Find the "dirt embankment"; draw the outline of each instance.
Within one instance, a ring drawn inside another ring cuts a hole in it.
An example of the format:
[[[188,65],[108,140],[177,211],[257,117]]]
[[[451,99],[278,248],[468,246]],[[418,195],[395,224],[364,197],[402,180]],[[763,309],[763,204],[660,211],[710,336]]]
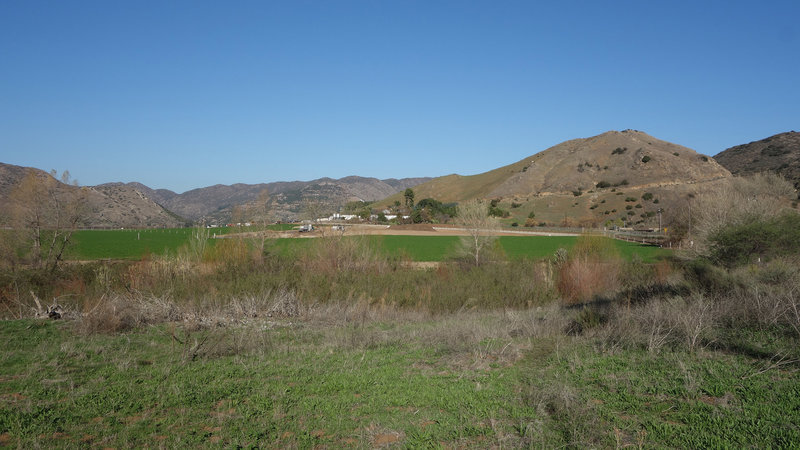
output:
[[[344,225],[344,230],[334,230],[329,226],[320,226],[312,232],[286,231],[271,231],[236,233],[218,236],[217,238],[231,238],[235,237],[256,238],[264,236],[271,238],[311,238],[328,236],[377,235],[420,236],[462,236],[469,235],[469,231],[451,224],[440,224],[434,225],[424,224],[382,225],[355,224],[351,225]],[[511,230],[504,229],[487,231],[489,233],[500,236],[518,236],[522,235],[539,236],[571,236],[575,233],[561,233],[521,230]]]

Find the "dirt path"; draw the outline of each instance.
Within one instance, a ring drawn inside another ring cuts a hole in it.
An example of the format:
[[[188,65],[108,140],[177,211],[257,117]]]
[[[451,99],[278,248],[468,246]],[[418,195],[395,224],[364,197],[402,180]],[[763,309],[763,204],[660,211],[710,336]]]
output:
[[[260,236],[266,232],[270,237],[283,238],[311,238],[336,235],[350,236],[355,235],[386,235],[409,236],[465,236],[470,234],[467,229],[446,225],[433,226],[426,224],[402,225],[379,225],[356,224],[352,225],[345,225],[344,232],[331,230],[328,226],[322,232],[319,228],[311,233],[301,233],[297,231],[265,232],[256,232],[236,233],[217,236],[217,238],[245,237],[252,238]],[[496,236],[577,236],[577,233],[531,231],[523,230],[486,231]]]

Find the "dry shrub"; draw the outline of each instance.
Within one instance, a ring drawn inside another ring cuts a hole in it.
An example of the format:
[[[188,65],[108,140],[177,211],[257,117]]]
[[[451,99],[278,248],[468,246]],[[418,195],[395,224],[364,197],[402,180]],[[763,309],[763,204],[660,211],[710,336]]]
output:
[[[673,281],[675,271],[671,263],[665,260],[660,260],[654,264],[654,276],[653,281],[657,284],[663,285]]]
[[[282,289],[268,290],[263,293],[234,298],[217,305],[207,303],[201,307],[201,313],[206,316],[212,316],[231,321],[240,321],[252,318],[263,318],[272,317],[281,318],[296,317],[301,314],[301,303],[293,291]]]
[[[311,250],[305,253],[300,257],[299,262],[303,267],[315,272],[330,276],[341,272],[382,273],[388,272],[391,267],[388,260],[375,249],[370,246],[367,240],[359,236],[351,237],[330,237],[316,239]]]
[[[735,177],[721,182],[712,189],[699,195],[691,202],[691,216],[687,218],[692,225],[692,253],[703,255],[708,251],[708,238],[716,232],[729,226],[741,225],[755,218],[767,219],[779,215],[796,196],[793,185],[777,174],[762,173],[749,177]]]
[[[752,266],[736,270],[730,274],[739,281],[739,286],[726,293],[720,300],[724,305],[722,317],[733,326],[750,325],[755,324],[761,327],[789,326],[800,338],[800,269],[794,261],[778,259],[762,266]]]
[[[175,303],[168,299],[159,297],[147,297],[139,295],[114,295],[110,297],[103,296],[94,305],[86,304],[86,309],[77,324],[79,331],[86,334],[123,332],[147,324],[179,320],[183,319],[184,313]]]
[[[402,308],[394,304],[383,301],[372,302],[363,297],[361,298],[327,302],[313,305],[304,311],[304,318],[314,323],[334,325],[362,324],[380,322],[416,322],[429,319],[431,315],[423,309],[416,309]]]
[[[589,301],[597,295],[616,290],[619,286],[619,281],[622,270],[623,264],[611,240],[605,237],[596,235],[581,235],[569,252],[565,261],[559,263],[557,289],[565,303],[572,304]]]
[[[476,369],[488,368],[490,364],[511,364],[523,356],[526,349],[535,343],[561,337],[567,319],[558,305],[552,304],[545,307],[521,310],[463,311],[441,315],[432,314],[423,310],[411,310],[380,302],[371,303],[362,299],[354,301],[329,302],[309,307],[303,315],[304,322],[321,331],[324,337],[323,342],[335,349],[362,349],[395,344],[406,345],[416,345],[435,349],[443,358],[444,363],[453,367]]]
[[[130,290],[142,290],[140,291],[152,290],[165,285],[169,286],[192,277],[196,274],[196,270],[197,264],[189,259],[178,256],[158,256],[151,259],[141,261],[128,267],[128,271],[126,279]]]
[[[580,257],[569,260],[560,268],[557,285],[558,290],[564,302],[568,304],[574,304],[589,301],[598,295],[612,291],[618,287],[618,283],[621,263],[612,261],[603,261],[597,258],[585,257]]]
[[[719,308],[715,302],[699,294],[695,294],[688,297],[674,297],[663,299],[654,299],[647,303],[634,306],[617,305],[611,310],[607,328],[605,329],[606,339],[624,347],[642,347],[657,354],[664,346],[673,347],[684,346],[690,353],[708,345],[713,339],[713,331],[719,323]]]
[[[285,290],[276,290],[246,297],[222,301],[218,299],[197,299],[192,302],[185,302],[179,305],[169,297],[152,296],[138,293],[123,295],[102,296],[97,302],[84,304],[84,311],[78,323],[79,330],[85,334],[122,332],[145,325],[172,322],[180,322],[192,329],[198,329],[245,323],[252,319],[279,318],[298,317],[301,313],[301,304],[294,292]]]
[[[237,267],[245,265],[251,261],[250,249],[246,241],[240,238],[223,238],[216,240],[215,245],[211,248],[206,250],[204,254],[204,260],[209,262],[220,263],[230,267]]]

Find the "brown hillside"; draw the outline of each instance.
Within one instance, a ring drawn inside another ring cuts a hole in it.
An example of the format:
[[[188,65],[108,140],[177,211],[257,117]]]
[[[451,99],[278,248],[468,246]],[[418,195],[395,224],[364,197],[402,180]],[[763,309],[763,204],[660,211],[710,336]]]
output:
[[[774,172],[783,176],[792,182],[796,188],[800,188],[800,132],[791,131],[784,133],[780,133],[764,139],[732,147],[723,151],[713,158],[735,175],[747,175],[762,172]]]
[[[500,206],[510,212],[509,222],[525,223],[530,213],[534,213],[537,222],[598,225],[607,222],[622,221],[630,225],[654,225],[656,212],[660,209],[665,212],[676,209],[678,203],[712,183],[730,177],[731,173],[713,160],[688,148],[657,139],[640,131],[627,130],[623,131],[610,131],[594,137],[566,141],[518,162],[481,174],[469,176],[450,175],[438,178],[414,188],[416,201],[430,196],[444,202],[457,202],[472,198],[497,199]],[[380,203],[390,205],[396,200],[403,201],[401,194],[388,198]]]
[[[599,183],[641,188],[703,182],[728,177],[730,173],[714,161],[688,148],[657,139],[640,131],[626,130],[621,132],[610,131],[594,137],[566,141],[523,160],[485,173],[470,176],[450,175],[438,178],[414,188],[417,199],[431,197],[446,202],[455,202],[473,198],[492,198],[525,197],[556,194],[570,194],[574,191],[588,191],[596,188]],[[389,197],[393,201],[402,196]]]
[[[182,226],[184,221],[155,203],[142,193],[128,186],[122,185],[106,185],[82,188],[70,185],[59,183],[59,189],[69,190],[76,189],[86,189],[88,206],[88,212],[82,225],[89,227],[171,227]],[[51,175],[38,169],[0,163],[0,219],[10,216],[8,197],[29,171],[34,171],[39,177],[50,177]]]

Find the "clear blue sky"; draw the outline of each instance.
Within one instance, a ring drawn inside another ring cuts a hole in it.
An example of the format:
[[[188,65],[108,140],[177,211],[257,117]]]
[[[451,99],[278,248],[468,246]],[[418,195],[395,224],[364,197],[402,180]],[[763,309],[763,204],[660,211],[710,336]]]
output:
[[[114,181],[140,181],[151,187],[182,191],[214,184],[251,183],[358,175],[382,178],[478,173],[511,163],[569,139],[630,128],[712,155],[729,147],[800,127],[800,1],[585,1],[334,1],[72,1],[0,0],[0,162],[69,171],[85,186]]]

